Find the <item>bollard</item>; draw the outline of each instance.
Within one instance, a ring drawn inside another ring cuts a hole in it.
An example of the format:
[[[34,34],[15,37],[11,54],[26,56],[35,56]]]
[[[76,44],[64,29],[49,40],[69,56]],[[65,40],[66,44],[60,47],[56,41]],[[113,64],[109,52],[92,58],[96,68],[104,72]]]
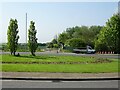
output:
[[[111,53],[109,54],[112,54],[112,50]]]
[[[105,53],[106,55],[106,50]]]
[[[103,55],[103,52],[102,53]]]

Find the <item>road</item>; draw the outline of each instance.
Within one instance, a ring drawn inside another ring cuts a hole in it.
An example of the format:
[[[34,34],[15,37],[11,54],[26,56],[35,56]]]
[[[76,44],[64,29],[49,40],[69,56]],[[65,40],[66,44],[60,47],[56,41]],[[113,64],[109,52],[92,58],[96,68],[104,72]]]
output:
[[[27,81],[23,80],[19,81],[15,80],[3,80],[2,83],[2,88],[118,88],[118,80],[113,80],[99,81],[63,81],[59,82],[45,81]]]
[[[116,54],[83,54],[69,53],[58,53],[51,51],[52,52],[48,51],[47,51],[45,52],[36,52],[36,55],[59,55],[57,56],[62,55],[66,56],[64,55],[76,56],[89,56],[103,58],[113,58],[117,59],[120,58],[120,55]],[[21,54],[30,54],[30,52],[18,52]],[[0,52],[0,54],[10,54],[10,52]]]

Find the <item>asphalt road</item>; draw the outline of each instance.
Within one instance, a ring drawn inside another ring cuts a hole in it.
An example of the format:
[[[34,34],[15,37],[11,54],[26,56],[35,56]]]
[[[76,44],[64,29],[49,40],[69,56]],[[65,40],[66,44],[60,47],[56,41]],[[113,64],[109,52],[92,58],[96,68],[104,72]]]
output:
[[[64,55],[76,56],[90,56],[104,58],[113,58],[118,59],[119,58],[120,60],[120,55],[116,54],[83,54],[69,53],[59,53],[51,51],[52,52],[49,51],[45,51],[47,52],[36,52],[36,55],[59,55],[57,56],[62,55],[66,56]],[[18,52],[22,55],[23,54],[32,54],[29,52]],[[10,52],[0,52],[0,54],[10,54]],[[18,53],[17,51],[16,54]]]
[[[3,80],[2,83],[2,88],[118,88],[118,80],[99,81],[70,81],[72,82],[65,81],[59,82],[45,81],[24,81],[26,80],[22,81],[8,80]]]

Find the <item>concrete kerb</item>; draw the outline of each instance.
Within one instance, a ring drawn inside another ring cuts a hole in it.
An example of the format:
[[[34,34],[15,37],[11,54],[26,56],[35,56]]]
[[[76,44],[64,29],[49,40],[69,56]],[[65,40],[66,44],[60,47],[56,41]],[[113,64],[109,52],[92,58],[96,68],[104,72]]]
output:
[[[32,77],[26,77],[12,78],[11,78],[4,77],[0,78],[2,80],[28,80],[41,81],[51,81],[55,82],[66,81],[95,81],[108,80],[119,80],[120,78],[115,78],[111,77],[105,78],[107,77],[93,78],[47,78],[49,77],[43,78],[38,78],[40,77],[36,78],[38,77],[32,78],[34,77],[30,78]]]
[[[96,74],[84,73],[80,74],[82,73],[32,73],[20,72],[14,73],[16,72],[4,72],[2,76],[1,75],[0,79],[5,80],[37,80],[52,81],[84,81],[88,80],[86,81],[91,80],[119,80],[120,78],[118,77],[118,73],[100,73]]]

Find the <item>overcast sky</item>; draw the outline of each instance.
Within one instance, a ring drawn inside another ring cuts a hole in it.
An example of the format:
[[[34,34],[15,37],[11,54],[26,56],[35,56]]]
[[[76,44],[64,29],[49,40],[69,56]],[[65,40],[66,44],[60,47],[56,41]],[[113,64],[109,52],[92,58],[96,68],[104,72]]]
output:
[[[116,11],[117,13],[118,3],[116,2],[73,2],[75,3],[71,2],[20,2],[14,3],[16,2],[12,2],[10,3],[6,2],[1,4],[2,5],[1,7],[2,23],[0,22],[2,25],[0,33],[0,38],[2,38],[2,40],[0,42],[7,42],[7,29],[9,24],[10,18],[16,19],[18,20],[19,30],[19,35],[20,37],[19,42],[22,43],[26,42],[25,25],[26,20],[25,17],[26,11],[28,15],[27,26],[28,24],[27,28],[29,28],[30,22],[32,19],[35,23],[35,27],[36,26],[38,42],[48,42],[52,40],[56,34],[58,34],[66,30],[66,28],[72,27],[77,25],[78,26],[85,25],[89,26],[94,25],[105,25],[105,23]]]

